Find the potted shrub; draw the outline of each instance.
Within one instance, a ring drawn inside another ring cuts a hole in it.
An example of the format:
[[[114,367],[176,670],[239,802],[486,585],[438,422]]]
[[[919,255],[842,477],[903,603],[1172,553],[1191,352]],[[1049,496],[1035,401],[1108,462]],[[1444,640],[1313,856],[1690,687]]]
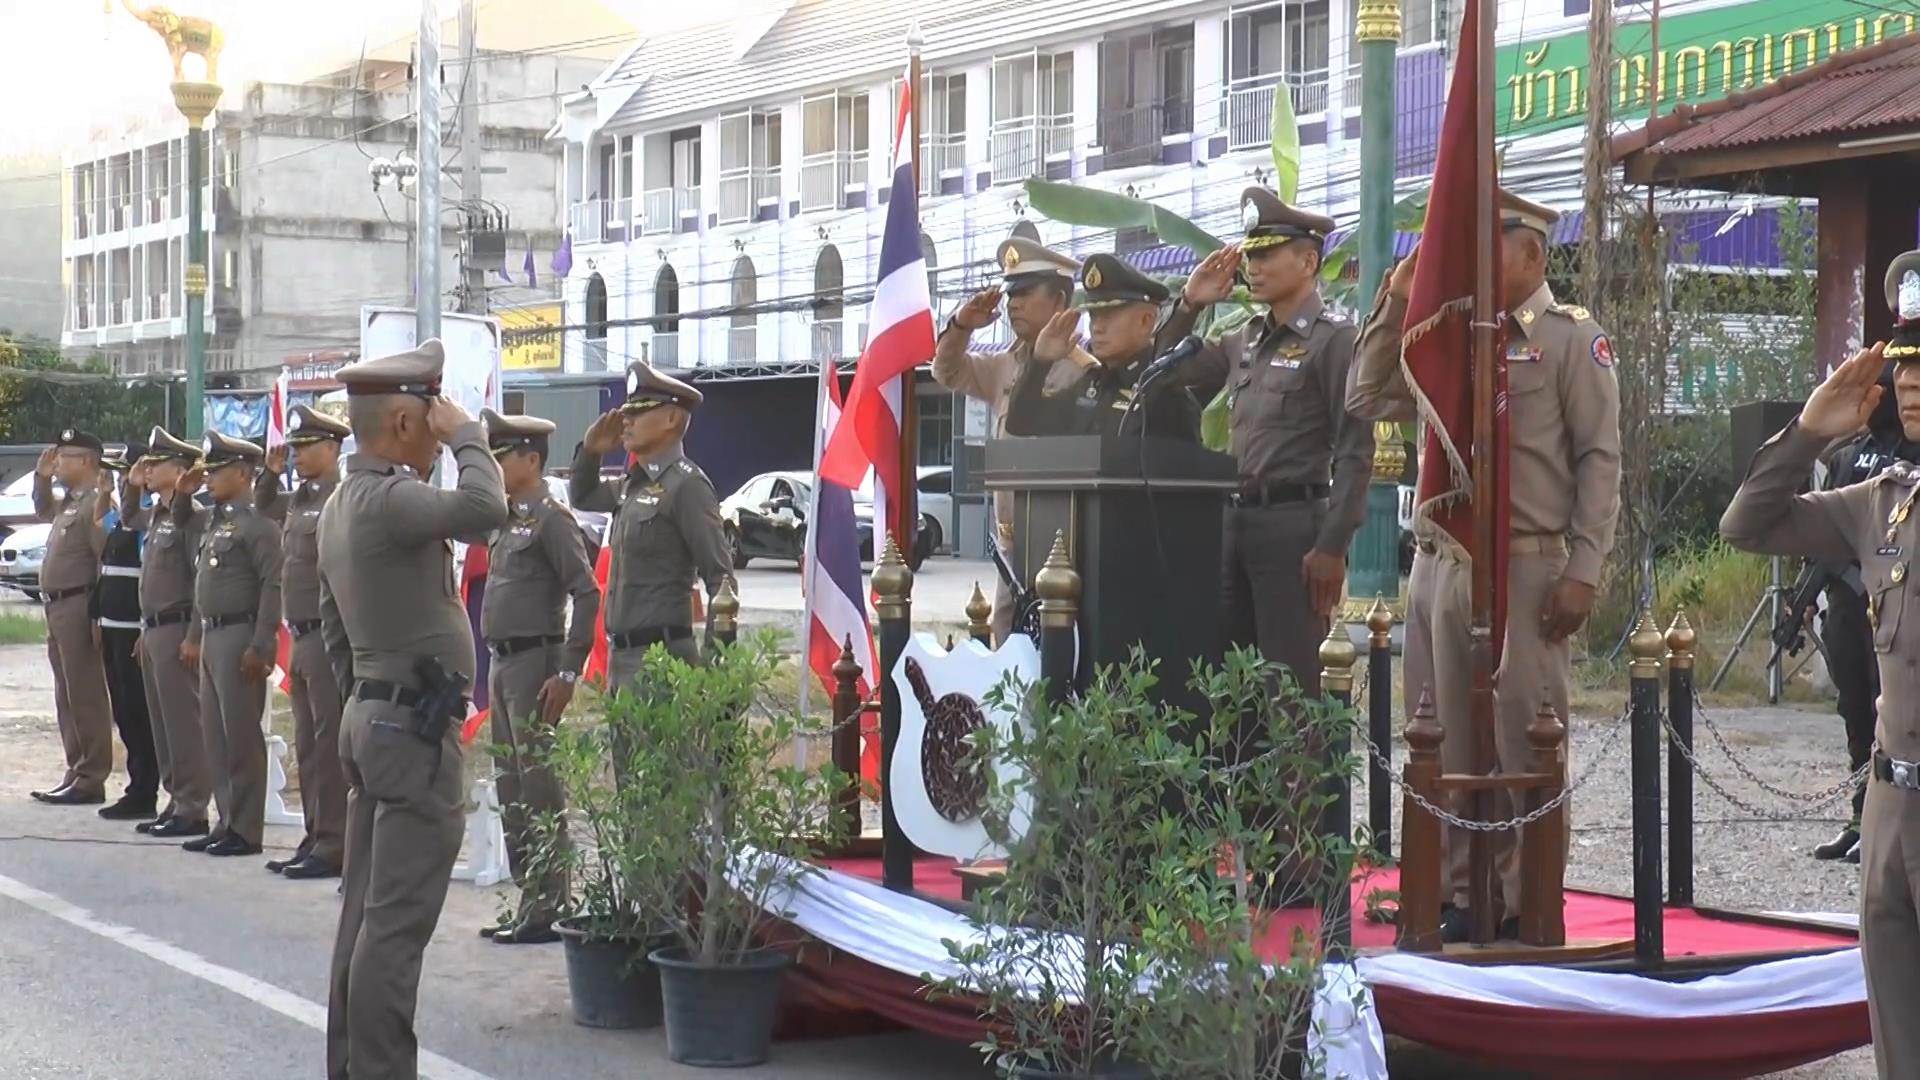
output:
[[[1361,765],[1354,711],[1327,698],[1307,699],[1289,677],[1250,650],[1232,652],[1221,665],[1197,671],[1191,685],[1205,705],[1183,750],[1166,759],[1182,790],[1201,794],[1188,800],[1147,888],[1154,898],[1139,940],[1153,959],[1152,975],[1128,1023],[1133,1052],[1163,1076],[1205,1076],[1233,1080],[1268,1080],[1322,1076],[1322,1048],[1344,1032],[1310,1032],[1314,999],[1326,963],[1325,929],[1351,917],[1350,885],[1356,861],[1372,861],[1366,841],[1328,832],[1325,812]],[[1288,911],[1317,908],[1319,933],[1308,930],[1313,921]]]
[[[988,727],[973,734],[974,754],[990,763],[986,822],[990,835],[1010,852],[1003,878],[980,894],[974,909],[975,931],[969,940],[945,943],[960,972],[936,983],[937,990],[977,998],[993,1033],[980,1046],[1005,1076],[1029,1080],[1069,1077],[1145,1078],[1149,1074],[1133,1061],[1126,1021],[1139,1012],[1138,997],[1150,957],[1136,945],[1140,928],[1153,922],[1150,868],[1166,856],[1164,845],[1180,835],[1177,816],[1168,804],[1165,761],[1178,752],[1179,714],[1155,702],[1153,665],[1137,652],[1129,663],[1100,670],[1087,692],[1055,706],[1034,688],[1004,685],[988,695],[993,708],[1024,699],[1026,722],[1004,732]],[[1034,808],[1023,837],[1009,830],[1022,792]]]
[[[790,764],[791,745],[802,723],[762,693],[782,658],[769,631],[711,650],[701,665],[691,665],[656,647],[648,654],[624,707],[631,709],[635,737],[622,754],[622,782],[639,789],[631,828],[654,837],[649,854],[675,867],[681,887],[670,919],[673,940],[650,955],[661,975],[669,1059],[699,1066],[747,1066],[766,1060],[788,957],[763,943],[791,888],[808,872],[812,845],[826,839],[835,819],[829,811],[840,780],[830,767],[807,770]]]

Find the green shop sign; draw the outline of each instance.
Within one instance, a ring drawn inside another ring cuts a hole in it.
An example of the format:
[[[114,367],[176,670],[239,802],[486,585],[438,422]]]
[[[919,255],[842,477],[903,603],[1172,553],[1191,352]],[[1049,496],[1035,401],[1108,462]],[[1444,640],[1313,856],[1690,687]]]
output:
[[[1660,47],[1656,56],[1651,49],[1650,25],[1644,21],[1617,26],[1615,33],[1615,62],[1610,73],[1614,113],[1645,113],[1654,99],[1664,113],[1680,102],[1702,102],[1762,86],[1842,52],[1868,46],[1915,29],[1916,14],[1849,0],[1753,0],[1747,3],[1664,16],[1660,23]],[[1536,134],[1581,124],[1594,80],[1589,70],[1588,34],[1584,30],[1540,40],[1523,40],[1495,49],[1496,126],[1502,136]]]

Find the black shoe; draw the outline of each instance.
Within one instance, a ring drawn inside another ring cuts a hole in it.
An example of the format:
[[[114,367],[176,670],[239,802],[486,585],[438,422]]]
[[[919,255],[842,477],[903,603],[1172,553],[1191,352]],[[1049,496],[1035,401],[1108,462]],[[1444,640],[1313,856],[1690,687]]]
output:
[[[511,919],[503,917],[497,921],[483,926],[479,931],[479,936],[484,939],[492,940],[498,934],[511,932],[515,925]]]
[[[1472,924],[1471,912],[1467,909],[1443,904],[1440,921],[1440,939],[1443,944],[1457,944],[1466,943],[1471,940]]]
[[[340,868],[310,855],[285,867],[282,876],[288,879],[306,880],[336,878],[342,874]]]
[[[136,832],[145,835],[150,835],[155,827],[161,826],[173,819],[170,813],[157,818],[137,823],[135,827]]]
[[[190,820],[177,816],[154,823],[147,835],[157,838],[204,837],[209,836],[209,823],[204,819]]]
[[[500,930],[492,936],[492,940],[500,944],[516,945],[523,944],[545,944],[560,941],[561,937],[548,922],[528,922],[506,929]]]
[[[1857,865],[1861,862],[1861,845],[1856,841],[1843,858],[1846,863]]]
[[[140,798],[129,794],[102,808],[98,812],[100,817],[110,820],[138,820],[155,818],[156,802],[153,797]]]
[[[284,859],[269,860],[265,863],[265,867],[269,872],[281,873],[291,866],[304,860],[310,852],[310,841],[303,839],[292,854]]]
[[[182,844],[183,850],[196,853],[201,853],[224,840],[228,835],[223,829],[218,831],[210,831],[200,836],[196,839],[190,840]]]
[[[247,856],[257,855],[263,850],[261,845],[248,842],[235,834],[229,834],[205,849],[206,854],[218,857]]]
[[[98,805],[106,802],[104,791],[87,792],[75,787],[68,787],[59,791],[47,794],[41,801],[53,805]],[[150,814],[152,809],[150,804],[145,811]]]
[[[72,787],[73,781],[66,780],[51,789],[31,791],[30,796],[37,801],[46,802],[57,796],[63,795]]]
[[[1832,839],[1816,847],[1812,853],[1815,859],[1825,861],[1844,860],[1859,842],[1859,831],[1855,828],[1849,825]]]
[[[1503,919],[1498,928],[1496,937],[1500,940],[1518,941],[1520,937],[1520,921],[1518,916],[1511,916]]]

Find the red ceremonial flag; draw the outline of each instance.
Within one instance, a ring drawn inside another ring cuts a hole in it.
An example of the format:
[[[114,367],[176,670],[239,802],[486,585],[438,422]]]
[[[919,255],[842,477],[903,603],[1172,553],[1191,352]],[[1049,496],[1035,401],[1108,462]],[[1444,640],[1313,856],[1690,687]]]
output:
[[[1438,154],[1403,334],[1403,364],[1427,430],[1416,492],[1416,516],[1432,521],[1478,559],[1484,539],[1476,535],[1474,499],[1490,496],[1494,501],[1495,532],[1491,540],[1491,639],[1494,669],[1498,670],[1506,623],[1508,544],[1510,525],[1508,382],[1503,329],[1495,333],[1493,461],[1488,463],[1491,493],[1473,491],[1475,426],[1490,420],[1475,415],[1471,330],[1477,239],[1491,231],[1497,258],[1501,228],[1497,207],[1490,221],[1478,218],[1476,175],[1485,166],[1477,154],[1479,125],[1488,120],[1477,93],[1477,0],[1467,0],[1440,136]]]

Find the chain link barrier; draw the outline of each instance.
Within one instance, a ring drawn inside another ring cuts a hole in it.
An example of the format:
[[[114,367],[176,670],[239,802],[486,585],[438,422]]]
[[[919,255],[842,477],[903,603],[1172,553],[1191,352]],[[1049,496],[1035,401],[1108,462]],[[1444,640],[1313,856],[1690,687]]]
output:
[[[1667,713],[1663,710],[1660,718],[1668,739],[1669,751],[1678,750],[1694,772],[1710,789],[1747,814],[1769,821],[1790,821],[1819,820],[1815,813],[1840,800],[1849,797],[1866,778],[1871,768],[1870,762],[1836,784],[1814,792],[1795,792],[1776,787],[1761,778],[1740,759],[1708,713],[1697,692],[1694,696],[1695,716],[1712,736],[1722,753],[1742,777],[1766,793],[1780,799],[1801,804],[1798,810],[1782,811],[1758,806],[1735,794],[1703,767],[1694,749],[1688,747],[1679,737]]]

